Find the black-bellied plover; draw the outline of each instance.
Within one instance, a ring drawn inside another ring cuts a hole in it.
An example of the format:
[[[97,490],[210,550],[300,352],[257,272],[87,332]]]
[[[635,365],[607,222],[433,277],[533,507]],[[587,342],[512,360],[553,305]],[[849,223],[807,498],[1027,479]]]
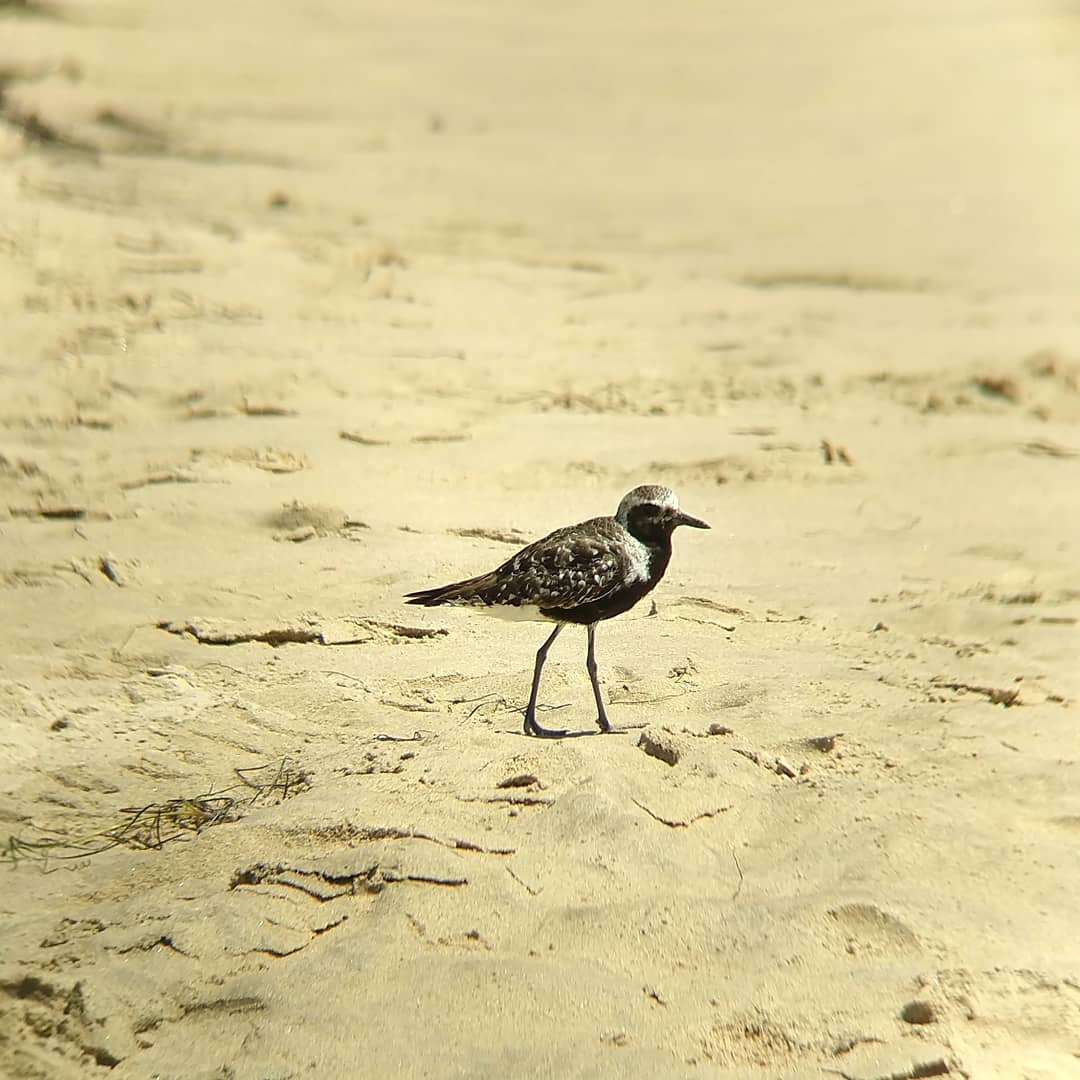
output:
[[[545,729],[536,722],[536,707],[542,669],[550,647],[566,623],[587,626],[587,667],[598,711],[597,722],[602,733],[611,730],[598,681],[594,647],[597,623],[628,611],[653,589],[662,578],[670,561],[672,532],[679,524],[706,530],[710,525],[681,511],[676,493],[664,486],[644,485],[631,490],[622,500],[614,517],[599,517],[555,531],[524,548],[490,573],[441,587],[408,593],[406,602],[425,606],[453,605],[469,607],[514,620],[528,619],[555,622],[555,628],[537,652],[531,693],[524,720],[524,733],[539,736],[561,736],[567,732]]]

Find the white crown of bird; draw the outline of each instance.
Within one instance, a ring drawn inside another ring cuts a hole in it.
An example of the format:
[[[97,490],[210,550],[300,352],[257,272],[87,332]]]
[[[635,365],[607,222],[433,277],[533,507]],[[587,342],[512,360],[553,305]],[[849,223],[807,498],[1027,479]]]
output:
[[[674,491],[669,488],[658,485],[643,485],[635,488],[626,494],[621,501],[616,513],[616,519],[625,526],[630,513],[635,507],[648,504],[670,509],[673,513],[678,513],[680,506],[678,497]]]

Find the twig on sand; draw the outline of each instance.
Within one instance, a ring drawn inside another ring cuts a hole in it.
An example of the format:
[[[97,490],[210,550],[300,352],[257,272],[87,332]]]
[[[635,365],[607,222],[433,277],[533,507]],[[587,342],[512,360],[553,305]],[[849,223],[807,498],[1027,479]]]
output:
[[[282,800],[309,788],[311,781],[307,772],[284,757],[279,762],[233,770],[240,782],[222,790],[180,797],[136,807],[121,807],[119,820],[105,828],[91,829],[73,836],[41,829],[39,838],[10,835],[0,851],[0,862],[7,858],[13,866],[22,858],[70,860],[95,855],[117,847],[139,850],[158,850],[170,842],[213,826],[237,821],[243,814],[244,809],[269,796]],[[231,793],[240,791],[253,792],[248,799]],[[261,777],[252,776],[266,770],[274,770]]]
[[[687,828],[698,821],[714,817],[728,810],[731,806],[722,806],[712,810],[701,812],[686,820],[668,819],[659,815],[635,798],[631,798],[632,802],[655,820],[670,828]]]
[[[927,1078],[946,1075],[952,1072],[948,1063],[944,1058],[937,1058],[930,1061],[915,1063],[910,1067],[897,1072],[867,1078],[859,1077],[839,1069],[828,1068],[824,1071],[835,1073],[846,1080],[923,1080]]]
[[[518,875],[514,871],[510,866],[506,866],[505,868],[511,877],[516,881],[532,896],[537,896],[543,891],[542,888],[538,889],[531,886]]]

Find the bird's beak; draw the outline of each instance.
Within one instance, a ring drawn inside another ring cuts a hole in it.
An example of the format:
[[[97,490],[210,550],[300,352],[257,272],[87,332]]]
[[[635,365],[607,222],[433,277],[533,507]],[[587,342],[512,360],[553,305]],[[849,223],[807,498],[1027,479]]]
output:
[[[683,525],[699,529],[710,529],[711,527],[708,523],[703,520],[694,517],[680,511],[675,517],[674,522],[675,526]]]

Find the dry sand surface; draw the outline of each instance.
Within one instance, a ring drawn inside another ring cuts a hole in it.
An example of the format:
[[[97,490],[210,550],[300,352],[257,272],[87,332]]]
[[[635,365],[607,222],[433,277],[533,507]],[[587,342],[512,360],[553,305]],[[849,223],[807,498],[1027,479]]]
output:
[[[740,3],[255,3],[25,0],[0,7],[0,603],[0,835],[0,1073],[5,1077],[316,1077],[1080,1077],[1080,649],[1080,20],[1074,7],[1020,0]],[[548,661],[540,720],[589,737],[532,741],[520,729],[540,628],[402,605],[401,593],[485,571],[551,528],[608,512],[639,482],[668,483],[713,532],[682,530],[656,598],[598,631],[600,670],[616,733],[596,735],[581,630],[564,633]]]

